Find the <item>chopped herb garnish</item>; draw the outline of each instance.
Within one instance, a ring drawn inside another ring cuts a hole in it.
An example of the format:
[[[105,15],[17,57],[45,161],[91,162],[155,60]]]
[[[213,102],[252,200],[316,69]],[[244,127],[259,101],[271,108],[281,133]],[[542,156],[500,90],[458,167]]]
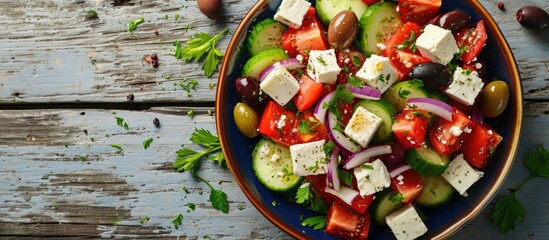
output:
[[[120,145],[116,144],[111,144],[111,148],[112,147],[117,149],[117,152],[115,153],[119,153],[123,151],[123,149]]]
[[[308,203],[308,202],[311,197],[310,187],[310,183],[306,183],[298,188],[296,194],[295,199],[296,203],[301,204]]]
[[[301,120],[300,122],[299,120],[298,128],[299,132],[303,134],[308,134],[313,133],[317,126],[321,124],[321,122],[313,122],[306,120]],[[312,127],[311,125],[312,123]]]
[[[181,214],[179,214],[176,218],[172,220],[172,224],[173,224],[175,229],[179,229],[179,226],[183,225],[182,224],[183,215]]]
[[[122,219],[118,217],[114,217],[112,220],[112,222],[117,223],[121,221],[122,221]]]
[[[195,112],[194,108],[192,108],[188,110],[187,115],[188,116],[192,118],[194,117]]]
[[[228,31],[227,27],[218,34],[214,36],[203,32],[194,34],[194,38],[187,41],[185,46],[181,48],[181,45],[179,41],[174,42],[173,46],[175,47],[174,52],[174,56],[179,59],[181,58],[185,61],[189,61],[193,60],[196,62],[200,61],[204,54],[207,54],[203,64],[202,69],[206,77],[211,77],[216,70],[217,72],[218,65],[220,61],[223,54],[220,50],[215,47],[218,42]]]
[[[240,202],[237,206],[237,209],[240,210],[244,210],[245,208],[245,206],[241,203]]]
[[[149,138],[147,139],[143,142],[143,146],[145,150],[148,149],[153,141],[153,138]]]
[[[412,52],[416,52],[417,50],[415,32],[413,31],[411,32],[410,33],[410,37],[406,40],[401,43],[402,44],[396,45],[393,47],[398,50],[403,50],[407,48],[409,48]]]
[[[326,224],[326,216],[313,216],[315,217],[310,217],[302,221],[301,225],[305,227],[310,227],[314,229],[315,230],[323,230]]]
[[[136,29],[138,25],[144,22],[144,18],[140,18],[130,22],[128,26],[128,29],[130,33],[134,31]]]
[[[395,204],[401,203],[404,199],[404,195],[400,193],[391,193],[390,200]]]
[[[333,99],[329,102],[324,104],[322,107],[326,109],[326,108],[332,113],[337,116],[338,119],[340,119],[344,116],[339,111],[338,106],[341,104],[348,103],[352,103],[352,102],[354,98],[353,94],[343,85],[338,85]]]
[[[150,219],[148,216],[144,216],[139,222],[141,223],[139,224],[143,224],[142,225],[148,222]]]
[[[373,170],[374,169],[373,166],[368,164],[365,164],[363,165],[362,166],[363,169]]]
[[[186,203],[188,204],[183,205],[189,207],[190,210],[195,211],[196,207],[197,206],[193,203]]]
[[[406,99],[407,97],[411,92],[409,90],[405,89],[401,89],[403,88],[399,89],[398,96],[401,98]]]
[[[354,66],[356,67],[360,67],[362,63],[362,62],[359,56],[358,55],[354,55],[352,61]]]
[[[318,56],[317,59],[319,63],[325,66],[327,66],[327,62],[321,57],[323,56]]]
[[[217,161],[219,165],[225,165],[225,159],[223,153],[219,151],[221,151],[221,146],[219,140],[217,136],[211,134],[208,130],[202,129],[195,129],[192,135],[190,140],[195,143],[203,146],[207,148],[205,151],[200,152],[190,149],[186,148],[182,148],[177,151],[177,156],[176,160],[173,164],[173,168],[177,169],[179,171],[190,171],[195,173],[198,169],[199,163],[203,158],[208,157],[207,159]],[[217,152],[220,152],[215,155],[210,155]]]
[[[361,88],[363,87],[365,83],[361,80],[353,76],[349,76],[348,79],[347,85],[354,87]]]

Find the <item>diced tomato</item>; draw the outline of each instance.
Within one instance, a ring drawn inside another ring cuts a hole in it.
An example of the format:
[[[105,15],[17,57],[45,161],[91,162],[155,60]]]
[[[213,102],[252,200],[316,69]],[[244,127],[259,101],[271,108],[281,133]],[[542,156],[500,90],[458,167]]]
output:
[[[300,89],[298,93],[292,100],[295,105],[299,111],[304,111],[310,108],[315,105],[315,104],[322,94],[324,88],[323,84],[316,82],[307,75],[303,73],[299,79]]]
[[[373,200],[374,196],[373,194],[371,195],[365,196],[363,197],[359,195],[353,199],[351,207],[352,210],[360,214],[364,214],[371,203]]]
[[[487,35],[483,19],[476,24],[474,28],[465,29],[461,31],[454,35],[454,37],[456,40],[459,48],[465,47],[467,48],[461,57],[461,60],[465,63],[469,64],[473,61],[475,61],[478,55],[486,44]]]
[[[361,1],[368,5],[371,5],[378,2],[380,2],[383,0],[363,0]]]
[[[489,126],[485,124],[480,124],[476,123],[472,125],[471,131],[465,138],[464,136],[463,145],[461,151],[463,154],[466,161],[473,166],[481,169],[485,168],[496,149],[503,138],[497,133]]]
[[[484,77],[486,72],[486,68],[483,60],[479,59],[475,60],[477,61],[472,61],[471,63],[467,64],[463,63],[461,64],[461,68],[465,70],[475,71],[478,72],[479,77],[483,78]]]
[[[411,203],[418,197],[422,190],[423,186],[422,180],[420,175],[413,169],[409,169],[396,176],[391,179],[391,183],[390,188],[401,196],[403,197],[402,202],[405,203]]]
[[[310,7],[303,20],[301,27],[297,29],[289,28],[285,31],[283,38],[283,47],[288,53],[291,57],[295,57],[299,54],[304,55],[302,56],[307,57],[310,50],[324,50],[329,49],[327,38],[324,34],[324,30],[322,25],[316,16],[316,11],[314,7]]]
[[[293,131],[293,130],[297,123],[296,114],[293,112],[284,108],[275,102],[273,101],[268,102],[262,115],[258,129],[261,134],[279,143],[284,146],[288,146],[299,142],[298,136],[298,132]],[[285,123],[278,123],[282,121]]]
[[[395,122],[392,127],[392,130],[399,141],[402,147],[406,149],[415,148],[421,147],[424,142],[427,129],[429,123],[428,119],[425,118],[421,112],[415,110],[409,109],[405,109],[399,114],[395,118]]]
[[[353,113],[353,107],[354,103],[340,102],[338,105],[339,112],[341,113],[343,117],[340,120],[340,121],[344,126],[348,124],[348,123],[352,117]]]
[[[347,50],[337,51],[336,53],[338,65],[343,69],[340,72],[337,77],[337,84],[346,84],[348,80],[350,74],[355,75],[362,66],[366,58],[366,55],[360,51],[355,49],[345,49]]]
[[[346,207],[338,202],[334,202],[330,207],[327,216],[327,222],[325,230],[326,232],[335,236],[340,237],[344,239],[366,239],[368,235],[369,231],[370,221],[370,217],[369,212],[365,212],[365,214],[360,215],[356,213],[352,210]]]
[[[407,22],[396,31],[387,41],[385,50],[383,51],[385,56],[389,58],[391,64],[398,74],[400,80],[405,79],[407,74],[411,71],[412,67],[420,63],[431,62],[429,59],[420,55],[418,50],[412,47],[412,44],[415,44],[415,39],[421,35],[421,27],[412,22]],[[412,31],[414,36],[412,38]]]
[[[329,194],[325,194],[326,182],[326,174],[321,174],[317,175],[309,175],[304,177],[309,181],[311,189],[315,194],[315,196],[324,199],[324,200],[326,204],[331,204],[335,201],[335,197]]]
[[[301,122],[305,122],[307,125],[305,133],[300,130],[299,135],[299,142],[301,143],[312,142],[322,140],[328,141],[329,139],[328,133],[326,125],[321,123],[314,115],[312,111],[309,111],[302,114],[300,118],[300,122],[298,124],[302,124]]]
[[[397,10],[399,14],[401,19],[405,22],[411,22],[415,23],[419,25],[423,25],[436,16],[441,6],[442,2],[441,0],[399,0]]]
[[[470,128],[471,121],[468,116],[461,112],[461,111],[454,107],[452,111],[452,120],[451,122],[441,118],[437,119],[433,125],[429,130],[429,137],[432,145],[439,153],[444,154],[451,154],[459,150],[462,145],[462,138],[463,132],[466,127]]]

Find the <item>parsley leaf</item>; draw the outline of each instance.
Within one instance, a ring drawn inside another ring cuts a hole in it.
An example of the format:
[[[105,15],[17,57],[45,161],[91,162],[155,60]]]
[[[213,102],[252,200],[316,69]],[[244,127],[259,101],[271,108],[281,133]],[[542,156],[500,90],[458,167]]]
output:
[[[172,224],[173,224],[175,229],[179,229],[179,226],[183,225],[182,224],[183,215],[181,214],[179,214],[176,218],[172,220]]]
[[[223,54],[220,50],[215,47],[218,42],[228,31],[227,27],[218,34],[214,36],[204,32],[196,33],[193,38],[187,41],[185,46],[181,47],[181,45],[179,41],[174,42],[174,56],[179,59],[181,58],[185,61],[190,61],[194,60],[196,62],[200,61],[205,54],[207,54],[203,64],[202,69],[206,77],[211,77],[216,70]]]
[[[148,216],[144,216],[139,222],[141,223],[139,224],[143,224],[142,225],[148,222],[150,219]]]
[[[405,198],[403,194],[399,193],[391,193],[390,198],[390,200],[394,203],[392,204],[397,204],[402,202],[404,199]]]
[[[526,214],[526,208],[520,203],[516,197],[516,193],[531,180],[538,177],[549,178],[549,152],[544,146],[539,146],[538,148],[531,151],[524,157],[526,166],[530,172],[530,176],[521,183],[518,188],[510,191],[510,194],[499,199],[496,203],[496,205],[491,217],[494,224],[499,227],[502,234],[514,229],[516,223],[523,221]]]
[[[296,203],[300,204],[307,203],[309,200],[311,196],[310,191],[310,183],[305,183],[297,189],[296,195],[295,197]]]
[[[131,21],[128,25],[128,30],[130,33],[136,29],[138,25],[144,22],[144,18],[140,18],[138,19],[137,19],[133,21]]]
[[[143,146],[145,150],[148,149],[153,141],[153,138],[149,138],[147,139],[143,142]]]
[[[411,94],[411,92],[409,90],[405,89],[399,89],[398,94],[399,97],[405,99],[406,99],[409,94]]]
[[[310,227],[314,229],[315,230],[323,230],[326,224],[326,216],[312,216],[314,217],[310,217],[302,221],[301,225],[305,227]]]
[[[198,167],[201,160],[206,157],[213,153],[221,151],[221,146],[218,137],[211,134],[208,130],[202,129],[195,129],[192,135],[190,140],[195,143],[203,146],[207,148],[205,151],[199,152],[191,149],[185,148],[181,148],[176,152],[177,156],[175,161],[172,166],[175,169],[179,171],[190,171],[194,174],[198,169]],[[225,165],[225,160],[224,156],[222,152],[218,153],[220,154],[207,158],[210,160],[215,160],[221,165]]]
[[[355,77],[351,76],[349,76],[348,79],[347,85],[354,87],[361,88],[363,87],[365,83],[361,80]]]
[[[417,50],[415,32],[413,31],[411,32],[410,33],[410,37],[406,40],[404,40],[401,44],[397,45],[394,46],[395,49],[400,50],[405,50],[403,49],[409,48],[412,52],[416,52]]]
[[[195,175],[196,178],[202,181],[207,184],[210,188],[210,190],[211,190],[209,199],[212,205],[212,207],[225,213],[228,213],[228,204],[227,195],[222,191],[218,189],[215,189],[208,181],[197,175]]]
[[[351,173],[347,171],[343,170],[339,168],[337,168],[339,179],[344,183],[349,186],[352,186],[353,182],[353,178],[355,176]]]
[[[338,85],[333,99],[329,102],[324,104],[322,107],[326,109],[327,108],[332,113],[337,116],[338,119],[340,119],[344,116],[339,112],[338,106],[343,103],[352,103],[354,98],[354,97],[350,91],[343,85]]]
[[[352,61],[354,66],[356,67],[360,67],[362,63],[362,62],[359,56],[358,55],[354,55]]]
[[[117,149],[117,152],[115,153],[119,153],[123,151],[123,149],[120,145],[116,144],[111,144],[111,148],[112,147]]]
[[[301,120],[298,124],[298,129],[300,133],[305,134],[309,134],[316,131],[314,131],[315,129],[321,122],[314,122],[305,120]],[[309,125],[314,124],[311,126]]]

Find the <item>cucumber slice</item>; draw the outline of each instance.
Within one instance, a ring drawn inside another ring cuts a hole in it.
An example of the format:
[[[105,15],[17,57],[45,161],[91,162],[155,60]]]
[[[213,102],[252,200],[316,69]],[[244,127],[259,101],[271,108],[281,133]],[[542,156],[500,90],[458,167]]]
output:
[[[424,87],[422,82],[417,80],[412,80],[408,81],[402,81],[397,83],[393,85],[384,93],[383,92],[382,98],[387,100],[396,107],[397,112],[401,112],[407,105],[407,100],[410,98],[424,98],[429,97],[427,90]]]
[[[448,166],[450,161],[450,155],[443,155],[439,153],[433,148],[430,146],[426,145],[419,148],[411,149],[407,150],[405,160],[412,168],[422,175],[430,176],[434,176],[442,174]]]
[[[385,190],[377,194],[375,198],[370,207],[370,211],[375,222],[380,225],[383,226],[387,225],[385,219],[386,216],[397,210],[405,204],[402,202],[398,202],[394,200],[395,192],[389,189],[385,189]]]
[[[345,10],[349,10],[353,11],[356,15],[359,20],[364,12],[368,6],[360,0],[317,0],[315,5],[319,19],[324,26],[328,27],[332,19],[340,12]]]
[[[375,143],[379,143],[383,142],[388,141],[392,134],[393,119],[396,114],[396,110],[391,103],[384,99],[375,100],[371,100],[365,99],[367,100],[362,100],[356,103],[355,110],[360,106],[364,107],[366,109],[382,119],[382,123],[375,134],[372,140]]]
[[[262,138],[255,146],[252,156],[252,167],[258,179],[264,186],[273,191],[277,192],[286,193],[291,191],[299,186],[303,178],[299,176],[295,176],[287,173],[293,172],[293,167],[289,149],[263,138]]]
[[[277,47],[281,48],[283,36],[286,29],[285,25],[270,18],[266,18],[253,26],[246,40],[247,48],[251,56],[255,55],[264,50]]]
[[[416,201],[420,205],[430,208],[434,208],[441,207],[449,203],[453,197],[455,192],[454,188],[440,175],[436,176],[422,176],[423,187],[422,191]]]
[[[375,53],[377,55],[382,55],[382,50],[376,45],[379,43],[385,44],[387,40],[403,23],[397,13],[395,4],[390,2],[380,2],[369,6],[359,20],[359,31],[357,37],[357,46],[365,52]]]
[[[289,58],[288,54],[281,48],[272,48],[260,52],[256,55],[252,57],[247,61],[243,67],[243,76],[254,77],[252,78],[258,79],[261,72],[269,66],[279,61]]]

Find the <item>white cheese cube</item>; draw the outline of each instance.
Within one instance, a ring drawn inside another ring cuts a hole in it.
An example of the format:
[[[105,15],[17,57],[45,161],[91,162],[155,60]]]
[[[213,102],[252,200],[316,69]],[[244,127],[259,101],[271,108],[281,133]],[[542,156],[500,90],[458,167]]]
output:
[[[334,49],[328,50],[310,50],[309,57],[307,69],[307,74],[317,82],[327,84],[335,84],[337,79],[337,75],[340,73],[341,69],[337,63],[336,55]]]
[[[482,89],[484,84],[482,80],[478,75],[478,72],[475,71],[465,70],[458,66],[455,72],[454,72],[452,81],[448,88],[444,91],[447,95],[457,101],[470,106],[474,104],[476,98]]]
[[[442,175],[462,196],[467,196],[466,190],[471,186],[483,176],[483,172],[477,170],[473,168],[467,163],[462,154],[460,154],[453,159],[450,163],[448,167]]]
[[[366,108],[362,107],[358,107],[353,114],[347,125],[344,130],[344,133],[351,139],[356,142],[363,147],[367,146],[382,122],[381,118],[367,110]]]
[[[298,93],[300,89],[300,86],[297,80],[285,67],[278,65],[270,72],[260,84],[260,88],[268,95],[280,105],[282,106],[288,103],[292,99],[294,95]]]
[[[295,29],[299,28],[302,24],[304,17],[308,10],[311,5],[312,4],[305,0],[283,0],[274,17],[274,19],[290,27]]]
[[[293,171],[294,175],[298,176],[302,176],[323,174],[327,173],[327,167],[326,154],[323,148],[326,140],[319,140],[321,141],[291,145],[290,148],[290,152],[293,165]]]
[[[398,210],[388,215],[385,219],[387,224],[391,229],[393,233],[398,240],[410,240],[415,239],[425,234],[428,230],[426,226],[421,219],[419,215],[415,209],[411,204],[407,204]]]
[[[366,163],[358,167],[354,168],[354,175],[357,181],[357,186],[362,197],[373,194],[381,191],[385,188],[390,187],[391,181],[388,171],[386,167],[380,159],[378,159],[370,163]]]
[[[356,77],[364,81],[367,85],[380,91],[383,93],[394,83],[398,80],[398,75],[396,71],[389,62],[389,58],[376,55],[372,53],[371,57],[366,59],[360,70],[356,73]]]
[[[427,58],[434,62],[440,63],[445,65],[449,63],[453,58],[455,53],[459,53],[459,49],[451,31],[442,28],[431,24],[429,24],[424,28],[424,32],[417,38],[416,42],[416,46],[420,52],[422,56]]]

